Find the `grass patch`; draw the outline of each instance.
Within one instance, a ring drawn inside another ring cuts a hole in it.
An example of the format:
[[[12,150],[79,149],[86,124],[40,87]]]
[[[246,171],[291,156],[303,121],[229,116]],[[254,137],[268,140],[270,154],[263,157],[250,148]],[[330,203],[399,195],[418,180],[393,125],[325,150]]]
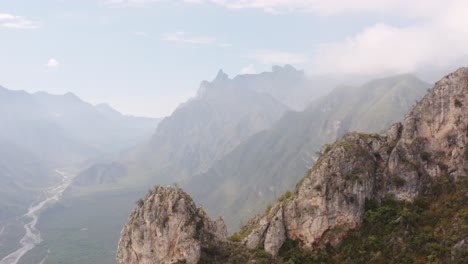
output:
[[[229,236],[229,240],[233,242],[240,242],[249,235],[254,230],[259,227],[258,224],[252,224],[254,225],[249,226],[246,230],[234,233],[230,238]]]

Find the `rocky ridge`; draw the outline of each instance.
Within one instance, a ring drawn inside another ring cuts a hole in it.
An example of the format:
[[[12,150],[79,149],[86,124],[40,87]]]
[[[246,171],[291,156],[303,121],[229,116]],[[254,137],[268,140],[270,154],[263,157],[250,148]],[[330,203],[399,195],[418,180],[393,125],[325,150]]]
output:
[[[223,242],[227,241],[227,230],[222,219],[218,217],[217,221],[212,221],[201,207],[197,207],[191,197],[179,188],[156,186],[145,198],[138,201],[137,207],[131,214],[127,224],[122,231],[117,254],[117,262],[122,264],[137,263],[141,264],[158,263],[177,263],[184,260],[187,264],[197,263],[200,258],[202,247],[210,243]]]
[[[182,261],[196,264],[208,249],[215,254],[211,246],[223,247],[228,250],[234,245],[245,246],[246,250],[263,249],[275,258],[286,240],[298,241],[301,248],[319,249],[328,244],[337,245],[348,232],[362,224],[366,200],[380,201],[390,193],[398,200],[412,201],[418,196],[425,193],[432,182],[443,176],[455,181],[468,176],[468,151],[466,147],[468,139],[468,68],[461,68],[436,83],[435,87],[415,106],[402,123],[394,124],[385,135],[373,134],[349,133],[332,145],[326,145],[320,158],[305,178],[300,181],[293,192],[287,192],[263,214],[254,218],[241,228],[238,244],[227,241],[226,229],[222,220],[212,221],[202,209],[196,207],[190,197],[178,188],[158,187],[139,203],[139,207],[134,210],[122,232],[117,257],[117,263],[175,263]]]
[[[309,173],[298,185],[294,193],[288,192],[266,213],[250,221],[244,229],[255,226],[243,242],[249,248],[264,247],[266,251],[275,256],[286,239],[301,241],[299,246],[315,249],[327,244],[336,245],[347,232],[361,224],[366,200],[379,200],[389,193],[393,193],[396,199],[411,201],[427,189],[431,181],[443,175],[447,175],[455,180],[468,175],[467,159],[468,115],[467,97],[468,93],[468,68],[462,68],[436,83],[435,87],[415,106],[402,123],[393,124],[385,136],[350,133],[332,145],[326,146],[322,156]]]

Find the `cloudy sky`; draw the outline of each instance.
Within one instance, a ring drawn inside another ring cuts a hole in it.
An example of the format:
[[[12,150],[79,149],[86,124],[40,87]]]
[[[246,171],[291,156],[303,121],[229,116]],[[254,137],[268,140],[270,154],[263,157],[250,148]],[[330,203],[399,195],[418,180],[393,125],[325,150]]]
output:
[[[220,67],[231,76],[266,71],[273,65],[291,64],[306,71],[309,75],[336,74],[387,74],[411,72],[426,68],[443,67],[456,63],[468,55],[468,1],[464,0],[258,0],[45,0],[38,1],[21,0],[5,0],[0,2],[0,85],[16,90],[38,91],[42,90],[58,94],[71,91],[91,103],[107,102],[123,113],[146,116],[166,116],[179,104],[194,94],[203,79],[212,79]]]

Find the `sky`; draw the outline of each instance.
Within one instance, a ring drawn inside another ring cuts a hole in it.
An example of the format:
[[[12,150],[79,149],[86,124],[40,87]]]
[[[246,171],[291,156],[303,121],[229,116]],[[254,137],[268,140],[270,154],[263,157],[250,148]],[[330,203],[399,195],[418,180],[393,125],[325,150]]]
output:
[[[390,74],[414,72],[424,68],[441,68],[456,63],[468,55],[468,1],[462,0],[222,0],[0,0],[0,85],[12,90],[41,91],[57,94],[73,92],[84,100],[95,104],[106,102],[124,114],[155,117],[167,116],[182,102],[195,95],[201,80],[212,80],[220,68],[232,77],[238,74],[251,74],[270,70],[273,65],[290,64],[305,71],[311,76],[337,74]]]

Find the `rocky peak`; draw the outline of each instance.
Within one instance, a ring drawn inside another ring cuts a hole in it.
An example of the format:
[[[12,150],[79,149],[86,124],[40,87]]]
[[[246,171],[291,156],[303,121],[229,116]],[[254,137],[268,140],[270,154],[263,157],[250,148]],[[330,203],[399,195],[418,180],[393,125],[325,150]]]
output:
[[[328,244],[337,245],[349,230],[358,227],[362,224],[366,201],[371,200],[378,202],[390,194],[400,200],[411,201],[428,190],[431,183],[441,177],[448,177],[452,182],[468,175],[468,151],[466,147],[468,138],[468,68],[462,68],[438,82],[407,116],[403,122],[392,125],[386,134],[364,134],[355,132],[349,133],[335,143],[324,147],[321,156],[307,175],[298,184],[294,191],[287,192],[265,213],[254,218],[241,228],[241,245],[226,241],[226,229],[223,220],[211,221],[202,208],[197,208],[192,199],[179,188],[157,187],[138,203],[122,232],[117,255],[118,263],[197,263],[206,251],[217,259],[229,254],[235,257],[250,250],[263,249],[275,257],[286,240],[297,240],[301,247],[316,250]],[[213,251],[212,245],[228,245],[224,248],[232,253]],[[256,263],[246,258],[245,263]]]
[[[221,69],[220,69],[217,74],[214,80],[212,81],[215,82],[220,82],[225,81],[229,79],[228,75]]]
[[[332,145],[326,146],[321,157],[303,180],[297,186],[295,192],[288,192],[265,214],[248,223],[252,232],[242,242],[249,248],[264,247],[267,252],[276,255],[286,239],[297,240],[302,247],[316,249],[328,244],[336,245],[347,232],[361,224],[366,200],[380,200],[391,192],[397,199],[411,201],[420,194],[426,191],[431,181],[442,176],[448,176],[454,180],[468,175],[468,152],[466,148],[468,133],[468,68],[462,68],[439,81],[435,86],[414,108],[407,116],[403,122],[393,125],[385,135],[371,135],[356,133],[349,133]]]
[[[197,207],[191,197],[179,188],[156,186],[145,198],[138,201],[137,207],[130,215],[128,222],[122,230],[117,253],[117,263],[127,264],[160,263],[177,263],[183,261],[188,264],[197,263],[201,255],[202,248],[209,243],[223,242],[227,240],[227,230],[222,219],[218,217],[217,221],[212,221],[201,207]]]

